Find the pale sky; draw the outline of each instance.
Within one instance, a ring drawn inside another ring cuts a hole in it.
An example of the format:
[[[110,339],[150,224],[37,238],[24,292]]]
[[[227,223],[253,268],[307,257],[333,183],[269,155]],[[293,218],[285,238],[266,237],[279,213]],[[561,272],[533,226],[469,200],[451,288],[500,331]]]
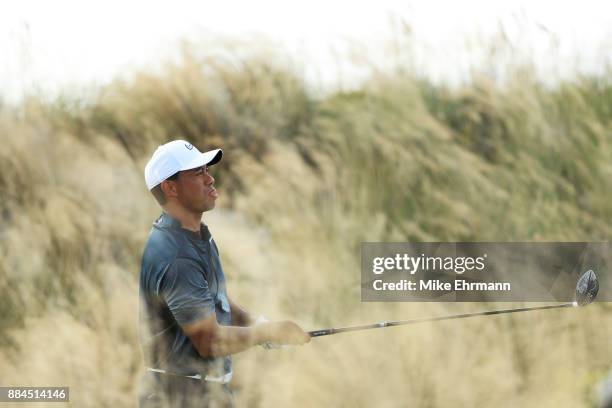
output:
[[[48,94],[67,88],[77,89],[106,82],[133,69],[152,66],[168,58],[181,38],[233,37],[247,39],[262,35],[284,47],[287,54],[303,67],[307,79],[316,87],[329,87],[341,82],[358,81],[363,72],[347,61],[348,50],[356,46],[365,47],[361,54],[383,66],[386,60],[383,48],[394,36],[391,21],[405,21],[413,28],[413,63],[419,70],[435,79],[461,79],[482,50],[473,45],[477,38],[486,38],[502,29],[518,52],[528,53],[543,71],[551,70],[561,75],[576,69],[597,70],[612,59],[612,1],[479,0],[445,1],[436,0],[302,1],[298,2],[269,0],[246,1],[226,0],[217,1],[205,0],[144,1],[112,0],[101,1],[67,0],[42,1],[26,0],[12,1],[0,0],[0,93],[5,99],[14,100],[32,89]],[[553,38],[557,38],[559,46],[552,52]]]

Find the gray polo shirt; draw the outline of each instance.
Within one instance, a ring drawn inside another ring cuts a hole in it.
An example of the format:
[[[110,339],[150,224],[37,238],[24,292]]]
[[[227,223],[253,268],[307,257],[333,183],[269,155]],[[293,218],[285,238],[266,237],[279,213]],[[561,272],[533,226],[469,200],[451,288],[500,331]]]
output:
[[[206,225],[202,224],[200,234],[181,228],[180,222],[163,213],[154,223],[145,246],[141,265],[139,295],[140,299],[139,319],[140,323],[140,340],[146,367],[161,369],[178,374],[191,375],[195,374],[220,376],[231,372],[231,360],[230,356],[214,358],[202,358],[198,353],[189,339],[181,330],[181,325],[187,325],[208,317],[214,313],[219,325],[231,325],[231,312],[226,292],[225,279],[216,245]]]

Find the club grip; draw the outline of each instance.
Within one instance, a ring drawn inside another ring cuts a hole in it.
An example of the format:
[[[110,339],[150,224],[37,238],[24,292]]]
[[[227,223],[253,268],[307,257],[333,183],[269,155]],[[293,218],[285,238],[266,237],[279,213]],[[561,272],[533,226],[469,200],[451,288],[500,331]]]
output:
[[[333,334],[333,329],[321,329],[323,330],[319,330],[309,331],[308,334],[312,337],[316,337],[328,335]]]

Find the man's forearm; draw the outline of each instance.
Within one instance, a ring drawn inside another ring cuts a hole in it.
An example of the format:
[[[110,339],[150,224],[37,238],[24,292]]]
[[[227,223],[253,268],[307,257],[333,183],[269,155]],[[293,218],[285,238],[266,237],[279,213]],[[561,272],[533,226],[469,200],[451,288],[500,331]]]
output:
[[[238,353],[251,347],[268,341],[279,344],[303,344],[310,341],[310,335],[293,322],[288,320],[273,322],[266,322],[249,327],[223,326],[217,324],[214,315],[197,323],[183,327],[184,331],[188,335],[194,346],[202,357],[218,357]]]
[[[197,340],[198,344],[196,346],[202,356],[207,357],[215,357],[228,355],[238,353],[263,342],[266,340],[259,329],[256,327],[219,326],[218,326],[214,333],[209,336],[199,336]]]

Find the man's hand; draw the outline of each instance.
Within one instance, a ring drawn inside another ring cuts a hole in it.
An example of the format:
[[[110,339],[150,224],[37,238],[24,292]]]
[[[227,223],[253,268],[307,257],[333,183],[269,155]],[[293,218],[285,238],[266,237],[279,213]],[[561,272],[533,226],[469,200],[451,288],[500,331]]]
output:
[[[281,345],[301,345],[310,342],[311,338],[309,334],[304,331],[300,326],[293,322],[288,320],[283,321],[262,323],[256,326],[256,328],[265,342],[269,342]]]

